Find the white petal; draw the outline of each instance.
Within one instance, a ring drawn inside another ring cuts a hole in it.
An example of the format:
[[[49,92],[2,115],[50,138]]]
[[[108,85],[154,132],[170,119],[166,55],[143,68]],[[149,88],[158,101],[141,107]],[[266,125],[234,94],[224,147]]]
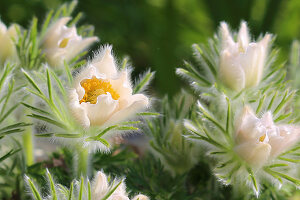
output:
[[[102,172],[98,171],[96,175],[93,182],[92,187],[92,199],[95,200],[102,199],[108,191],[108,187],[109,187],[106,175]]]
[[[88,117],[87,112],[83,105],[79,104],[78,96],[76,91],[77,90],[73,89],[69,92],[69,105],[70,111],[73,116],[83,127],[88,128],[90,125],[90,121]]]
[[[110,79],[116,76],[117,74],[117,69],[115,60],[111,52],[112,48],[111,46],[105,46],[95,57],[92,61],[92,63],[97,69],[99,73],[104,74]]]
[[[255,115],[253,111],[250,106],[245,106],[242,112],[239,117],[236,121],[236,140],[238,144],[252,140],[256,141],[258,140],[256,126],[259,120]]]
[[[129,200],[129,198],[127,196],[123,195],[113,195],[115,194],[111,195],[108,199],[109,200]]]
[[[146,196],[141,194],[137,195],[131,200],[148,200],[150,199]]]
[[[55,45],[59,38],[58,38],[60,34],[62,27],[66,25],[71,19],[70,17],[64,17],[62,18],[61,18],[53,24],[52,24],[44,37],[44,46],[51,46]]]
[[[238,91],[242,90],[245,86],[245,74],[239,63],[235,62],[235,55],[233,55],[228,51],[226,50],[221,53],[220,64],[220,77],[224,84],[228,86],[230,88],[236,91]]]
[[[120,99],[126,98],[130,96],[132,94],[132,90],[130,81],[129,80],[128,73],[127,71],[123,71],[118,79],[113,80],[110,80],[110,82],[115,91],[120,95]]]
[[[113,114],[105,124],[110,125],[110,124],[114,124],[125,120],[128,119],[138,112],[144,109],[148,106],[149,102],[148,98],[145,96],[141,94],[135,94],[137,95],[132,95],[128,101],[129,102],[131,102],[128,106],[124,108]]]
[[[95,104],[85,103],[81,103],[86,105],[87,113],[90,120],[91,125],[101,126],[102,125],[113,115],[116,110],[118,106],[118,101],[113,99],[109,93],[108,93],[104,95],[99,95],[97,99],[97,103]]]
[[[228,23],[222,22],[221,21],[220,30],[222,37],[222,47],[224,50],[224,47],[233,46],[235,45],[235,43],[232,37],[227,24]]]
[[[260,81],[263,70],[263,68],[264,62],[261,62],[261,47],[259,46],[255,43],[251,43],[248,47],[246,52],[245,53],[240,55],[240,59],[241,58],[239,61],[241,64],[245,73],[246,77],[246,87],[251,87],[256,86],[259,82]]]
[[[236,147],[235,150],[241,157],[243,159],[248,163],[256,167],[260,167],[268,161],[271,151],[271,146],[267,143],[258,142],[260,143],[247,142],[249,143],[244,143]]]
[[[246,50],[247,47],[250,41],[249,33],[248,32],[247,24],[244,20],[241,24],[240,29],[238,35],[238,40],[239,48],[241,48],[245,50]]]
[[[290,148],[292,148],[294,144],[296,144],[300,139],[300,127],[293,126],[289,126],[283,125],[285,126],[279,126],[280,135],[276,137],[271,137],[269,143],[272,147],[271,155],[272,157],[276,157],[282,153]]]
[[[69,41],[67,54],[65,56],[66,60],[69,61],[76,56],[81,52],[87,48],[95,42],[99,40],[98,39],[97,37],[87,37],[89,38],[80,39],[82,40],[75,42],[77,43],[72,44],[72,40]]]
[[[271,112],[267,112],[262,116],[261,121],[264,126],[268,128],[272,128],[274,125],[273,118]]]

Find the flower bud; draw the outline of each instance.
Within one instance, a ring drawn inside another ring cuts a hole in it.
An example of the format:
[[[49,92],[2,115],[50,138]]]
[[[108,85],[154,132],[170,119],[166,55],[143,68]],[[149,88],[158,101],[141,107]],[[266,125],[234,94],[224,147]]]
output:
[[[141,194],[137,195],[131,200],[148,200],[150,199],[146,196]]]
[[[0,51],[0,64],[2,64],[9,58],[13,57],[16,53],[15,44],[14,46],[13,38],[16,39],[17,35],[16,29],[15,26],[17,25],[11,25],[8,29],[5,24],[3,24],[0,20],[0,42],[1,46]]]
[[[63,66],[64,61],[69,61],[93,43],[99,39],[96,37],[91,37],[83,38],[77,34],[77,30],[75,26],[69,28],[66,25],[71,18],[67,17],[63,17],[53,24],[47,31],[43,39],[42,45],[43,51],[49,64],[54,67]]]
[[[233,90],[238,91],[243,90],[241,89],[257,86],[261,80],[268,52],[268,48],[271,38],[271,34],[266,34],[263,39],[258,42],[251,42],[246,22],[242,22],[237,37],[237,42],[235,42],[230,32],[229,33],[228,25],[223,21],[220,28],[222,39],[222,47],[220,53],[220,57],[219,68],[220,78],[225,85]]]

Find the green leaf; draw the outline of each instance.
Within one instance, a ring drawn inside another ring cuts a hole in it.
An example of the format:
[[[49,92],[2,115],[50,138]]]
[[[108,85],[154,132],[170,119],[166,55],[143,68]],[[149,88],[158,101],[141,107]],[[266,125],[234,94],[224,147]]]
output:
[[[68,200],[72,200],[73,198],[73,184],[75,183],[71,182],[69,193]]]
[[[42,198],[37,189],[29,177],[26,176],[25,178],[27,179],[29,186],[32,192],[35,199],[38,200],[42,200]]]
[[[11,150],[7,153],[1,157],[0,158],[0,163],[6,159],[20,151],[22,149],[12,150],[14,149]]]
[[[155,73],[155,72],[148,71],[140,80],[139,83],[138,82],[133,90],[133,93],[136,94],[142,91],[143,91],[153,78]]]
[[[49,171],[47,170],[49,169],[45,170],[48,171],[46,172],[50,183],[51,192],[52,196],[52,200],[57,200],[57,196],[55,188],[55,184],[54,183],[51,175]]]
[[[116,186],[105,195],[106,196],[101,199],[102,200],[107,200],[113,193],[121,184],[123,181],[120,181]]]
[[[37,119],[47,122],[58,127],[65,129],[67,129],[67,127],[63,124],[57,121],[47,117],[41,115],[35,114],[30,114],[32,115],[27,115],[27,116]]]
[[[34,88],[39,92],[37,93],[41,93],[39,94],[43,95],[42,91],[40,89],[33,79],[31,77],[26,71],[22,69],[22,71],[28,81],[33,87]]]

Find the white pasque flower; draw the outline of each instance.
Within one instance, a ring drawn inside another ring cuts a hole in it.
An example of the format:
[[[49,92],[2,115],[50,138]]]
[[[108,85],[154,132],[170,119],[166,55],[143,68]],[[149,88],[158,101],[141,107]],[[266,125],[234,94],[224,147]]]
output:
[[[115,60],[111,53],[112,46],[105,46],[100,52],[91,62],[87,64],[87,67],[80,72],[74,80],[74,87],[70,92],[70,101],[69,105],[72,113],[75,118],[83,127],[87,128],[91,126],[98,126],[115,124],[131,117],[135,114],[148,106],[149,102],[148,98],[142,94],[132,94],[133,92],[130,81],[129,75],[130,75],[127,69],[120,71],[117,68]]]
[[[0,64],[5,62],[5,60],[11,57],[13,57],[16,52],[15,46],[12,38],[16,39],[17,35],[16,29],[14,24],[7,28],[5,24],[0,21],[0,46],[1,44],[0,51]]]
[[[69,17],[63,17],[55,22],[46,32],[45,36],[43,38],[42,45],[43,51],[49,64],[54,67],[63,65],[64,61],[69,61],[76,56],[82,51],[95,42],[98,41],[98,37],[90,37],[84,38],[77,34],[77,30],[75,26],[69,27],[65,26],[71,18]]]
[[[92,189],[91,187],[92,195],[92,200],[100,200],[104,198],[118,183],[117,182],[113,184],[109,185],[106,175],[102,172],[98,171],[96,175],[92,184]],[[107,200],[129,200],[128,196],[126,192],[126,187],[123,181],[116,189],[108,198]],[[140,194],[133,198],[133,200],[138,200],[136,199],[143,200],[149,200],[149,198],[147,196]]]
[[[235,139],[236,145],[235,150],[240,156],[243,159],[251,165],[254,166],[260,167],[270,159],[276,158],[279,155],[290,148],[299,141],[300,137],[300,127],[293,125],[275,125],[273,121],[272,116],[270,112],[266,112],[261,118],[257,118],[251,108],[247,106],[245,106],[241,115],[238,119],[236,123],[236,132]]]
[[[228,28],[228,25],[224,22],[222,22],[220,28],[222,39],[222,46],[220,54],[220,61],[219,66],[220,78],[226,86],[236,91],[239,91],[245,88],[253,87],[258,85],[261,80],[268,52],[268,47],[270,42],[271,36],[270,34],[266,34],[263,39],[258,42],[251,42],[246,22],[242,22],[237,37],[237,42],[235,42]]]

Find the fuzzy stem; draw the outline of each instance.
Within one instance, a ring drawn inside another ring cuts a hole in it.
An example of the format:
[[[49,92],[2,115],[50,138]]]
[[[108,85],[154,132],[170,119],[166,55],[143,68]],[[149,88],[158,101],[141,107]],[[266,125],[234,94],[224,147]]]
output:
[[[77,176],[78,178],[82,176],[84,176],[84,177],[88,175],[89,169],[89,154],[87,149],[83,148],[77,148],[78,153],[77,168]]]
[[[31,127],[27,127],[23,134],[23,143],[25,155],[26,163],[27,166],[34,164],[34,156],[33,151],[34,147],[32,133],[32,127],[30,126]]]

